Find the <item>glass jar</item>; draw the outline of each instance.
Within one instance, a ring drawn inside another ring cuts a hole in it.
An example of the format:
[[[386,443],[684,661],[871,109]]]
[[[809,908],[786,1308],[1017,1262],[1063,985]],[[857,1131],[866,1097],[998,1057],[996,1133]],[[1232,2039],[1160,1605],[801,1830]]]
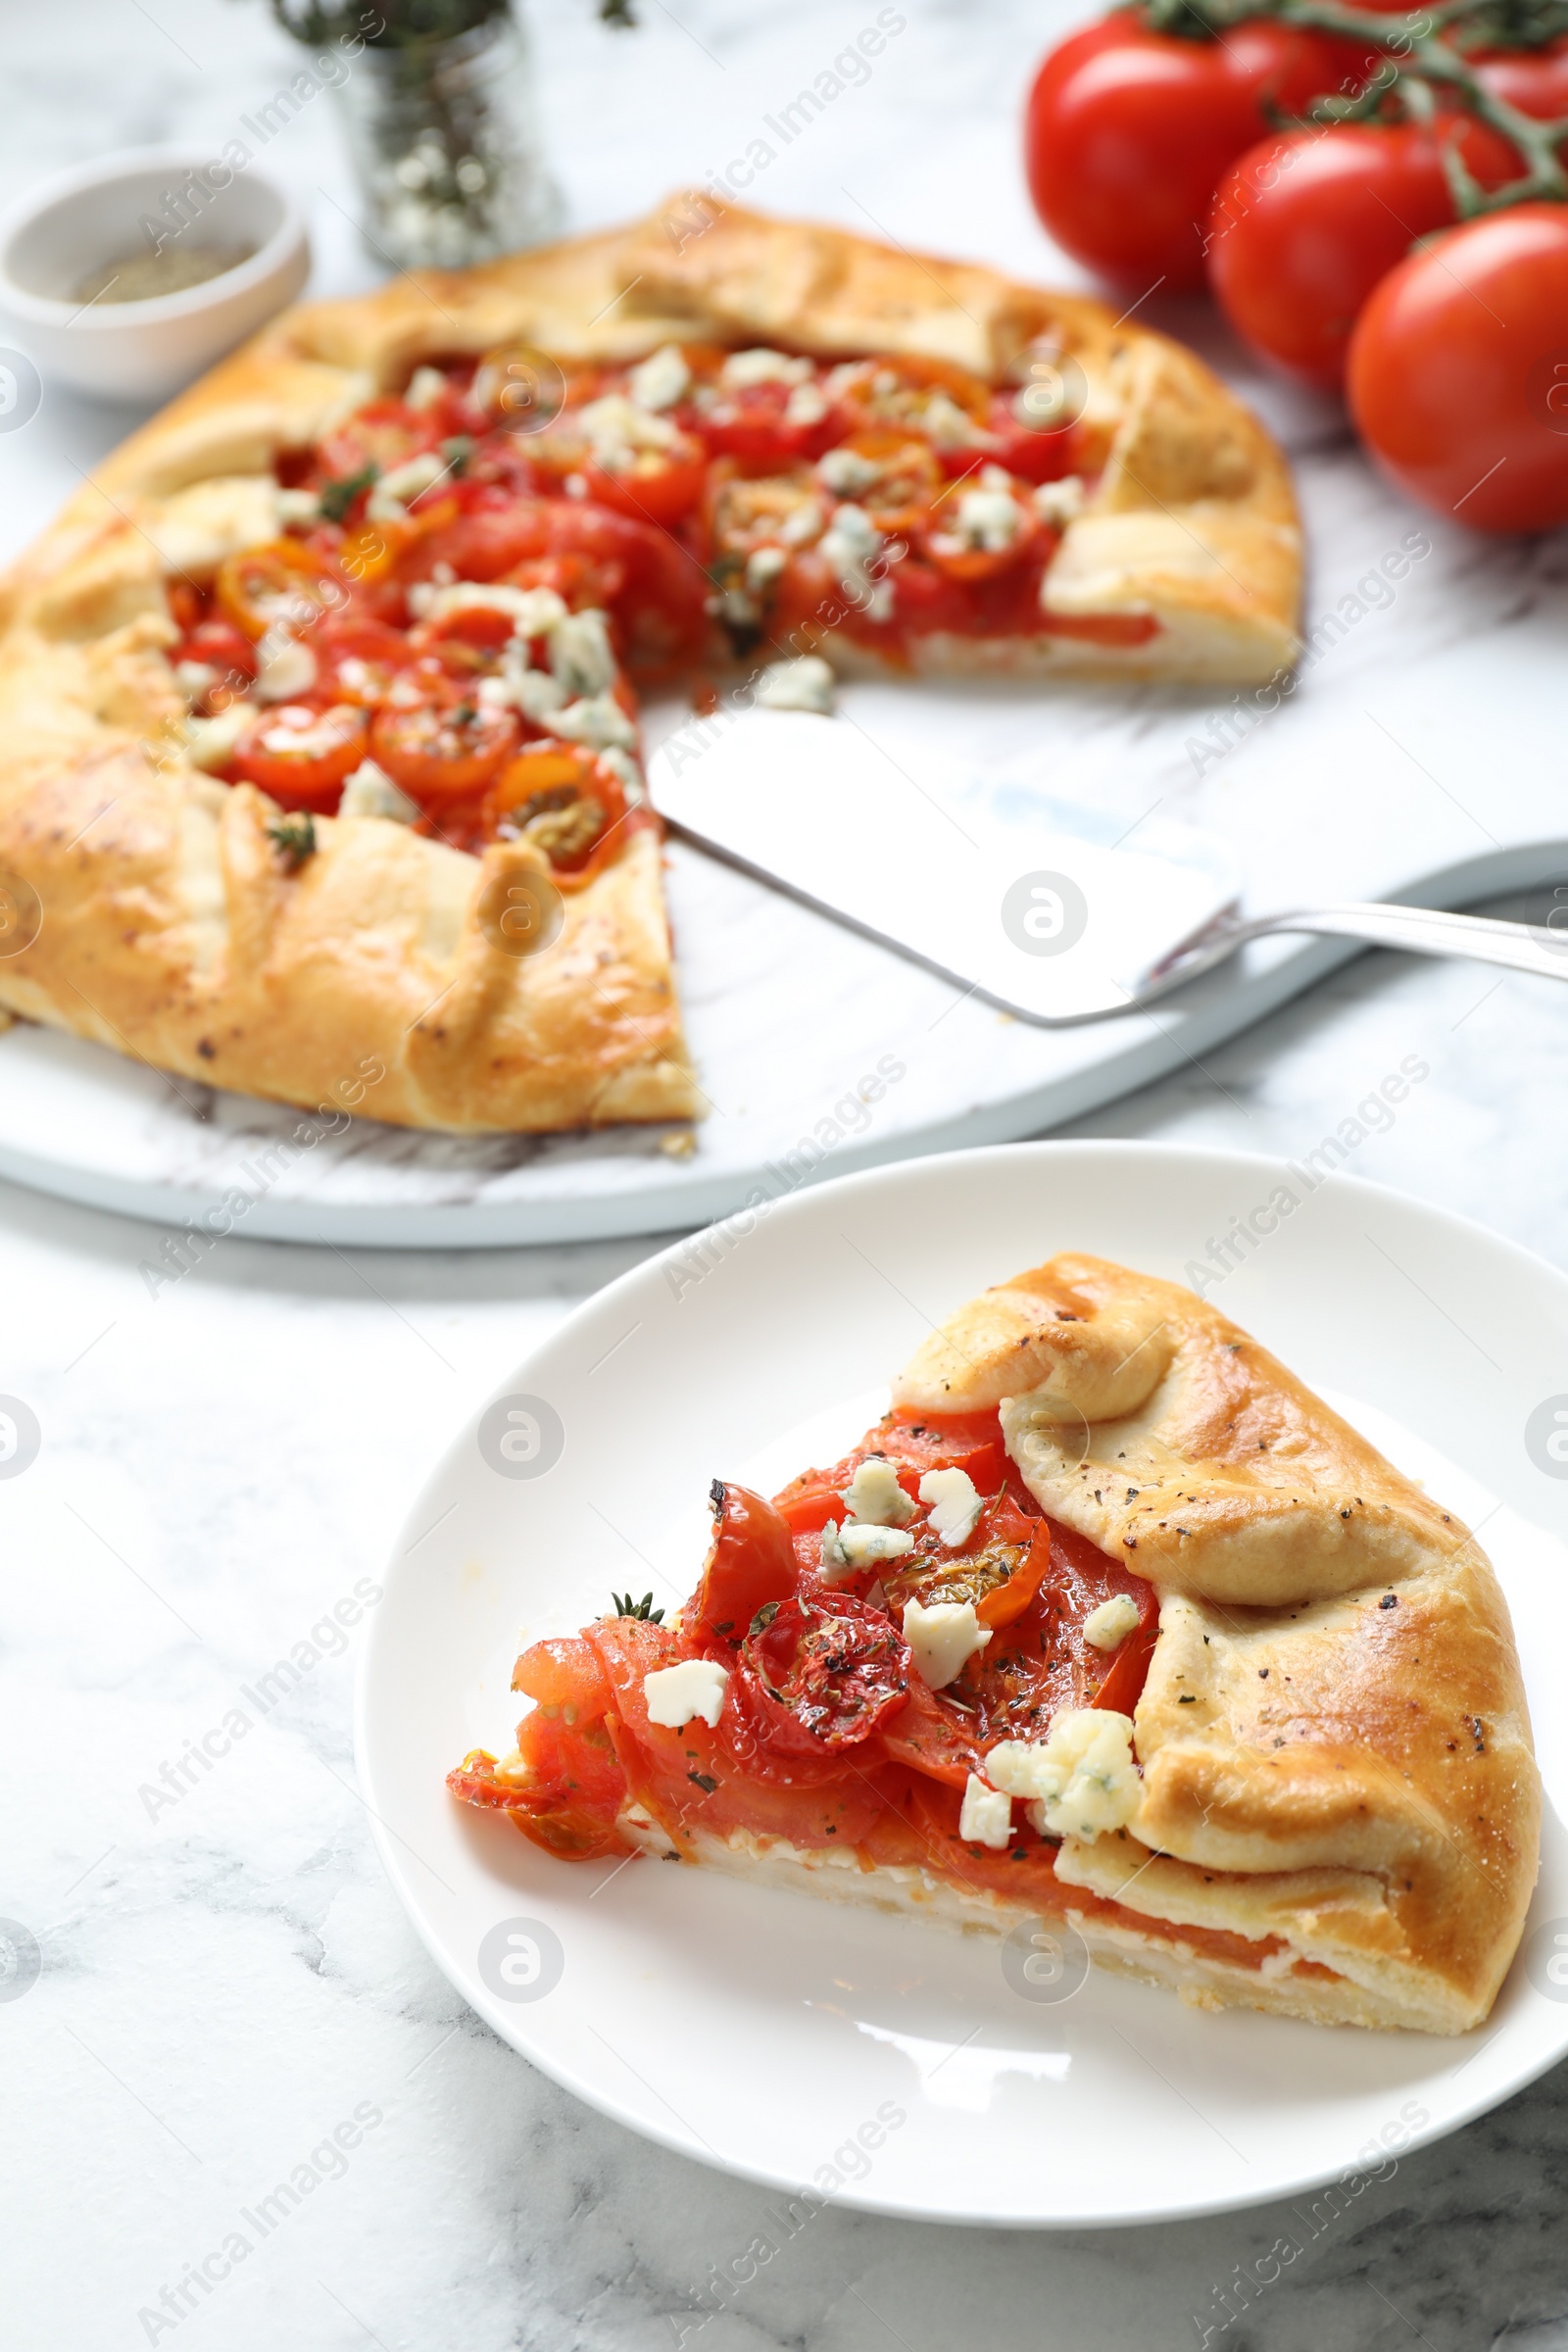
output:
[[[459,269],[547,239],[560,230],[563,202],[543,159],[538,133],[532,60],[523,25],[504,7],[458,35],[365,46],[336,92],[366,208],[363,230],[370,251],[401,268]]]

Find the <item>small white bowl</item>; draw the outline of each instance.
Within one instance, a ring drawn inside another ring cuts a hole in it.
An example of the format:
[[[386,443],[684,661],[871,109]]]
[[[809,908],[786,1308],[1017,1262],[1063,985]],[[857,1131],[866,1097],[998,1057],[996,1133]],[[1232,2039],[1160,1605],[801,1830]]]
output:
[[[252,165],[236,171],[197,148],[150,147],[120,151],[48,181],[0,220],[0,303],[41,375],[106,398],[142,402],[166,399],[267,320],[301,291],[310,270],[310,241],[297,204],[277,181]],[[171,230],[177,246],[252,247],[250,259],[191,288],[139,301],[82,303],[74,291],[92,271],[153,243],[145,222],[161,216],[176,224],[183,213],[188,224]],[[179,212],[166,205],[172,192],[180,198]]]

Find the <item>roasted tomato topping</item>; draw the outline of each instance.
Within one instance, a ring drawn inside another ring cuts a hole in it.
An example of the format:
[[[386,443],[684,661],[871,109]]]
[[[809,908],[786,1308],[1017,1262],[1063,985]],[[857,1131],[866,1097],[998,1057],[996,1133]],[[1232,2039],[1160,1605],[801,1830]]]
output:
[[[482,794],[516,747],[520,729],[515,712],[482,703],[443,676],[439,684],[434,679],[410,681],[407,704],[394,691],[376,712],[370,735],[371,754],[377,764],[420,804],[456,802]]]
[[[694,1637],[737,1647],[746,1640],[759,1612],[795,1595],[798,1574],[790,1527],[774,1506],[745,1488],[715,1481],[710,1495],[715,1529],[700,1586],[683,1620]]]
[[[906,1706],[912,1670],[909,1650],[886,1613],[845,1593],[817,1592],[761,1605],[740,1649],[735,1668],[745,1707],[767,1741],[786,1755],[845,1749],[868,1740]]]
[[[365,757],[367,733],[364,711],[344,704],[321,710],[302,705],[284,705],[259,714],[237,744],[233,764],[238,775],[254,783],[286,808],[325,813],[335,808],[345,779]]]
[[[697,1592],[669,1627],[636,1610],[598,1621],[579,1639],[538,1643],[518,1661],[515,1684],[539,1703],[519,1729],[517,1757],[505,1768],[470,1758],[450,1785],[471,1803],[505,1806],[526,1834],[557,1851],[611,1851],[624,1808],[639,1805],[681,1846],[696,1830],[782,1837],[805,1848],[843,1841],[870,1860],[939,1867],[968,1884],[1016,1862],[1007,1889],[1050,1897],[1053,1847],[1019,1814],[1005,1849],[989,1856],[959,1836],[962,1792],[999,1740],[1043,1740],[1059,1710],[1097,1705],[1134,1714],[1157,1632],[1157,1601],[1150,1585],[1037,1510],[1004,1453],[998,1414],[936,1416],[889,1414],[840,1465],[804,1474],[772,1503],[734,1484],[714,1483],[714,1536]],[[846,1515],[842,1493],[871,1458],[894,1466],[910,1545],[860,1571],[824,1569],[820,1529]],[[904,1609],[910,1602],[971,1604],[991,1639],[942,1690],[927,1687],[903,1633]],[[648,1676],[696,1658],[724,1669],[716,1721],[698,1713],[675,1727],[652,1709]],[[959,1543],[946,1543],[917,1496],[928,1470],[959,1470],[988,1494]],[[1100,1604],[1120,1593],[1135,1599],[1139,1621],[1111,1653],[1087,1642],[1084,1625]],[[583,1820],[584,1789],[605,1808],[597,1824]]]

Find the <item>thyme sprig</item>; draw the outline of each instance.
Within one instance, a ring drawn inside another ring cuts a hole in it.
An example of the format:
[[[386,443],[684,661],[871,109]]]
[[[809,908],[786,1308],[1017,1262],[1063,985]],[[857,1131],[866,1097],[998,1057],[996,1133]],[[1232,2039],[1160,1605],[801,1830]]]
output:
[[[317,852],[318,846],[314,816],[308,812],[292,812],[281,816],[267,826],[268,836],[287,872],[295,872]]]
[[[1362,91],[1353,96],[1324,95],[1295,126],[1305,127],[1392,119],[1431,122],[1443,92],[1511,144],[1525,160],[1523,175],[1493,190],[1483,189],[1465,164],[1454,139],[1444,140],[1442,157],[1458,218],[1465,220],[1535,199],[1568,201],[1568,169],[1557,151],[1568,141],[1568,116],[1547,122],[1527,115],[1480,82],[1467,53],[1490,45],[1526,49],[1544,46],[1568,32],[1568,0],[1438,0],[1436,5],[1399,14],[1375,13],[1333,0],[1145,0],[1145,18],[1155,30],[1196,39],[1219,37],[1242,23],[1264,18],[1364,43],[1380,61]]]
[[[634,1601],[630,1593],[615,1593],[612,1590],[611,1615],[619,1618],[627,1618],[657,1624],[663,1624],[663,1611],[653,1607],[654,1596],[651,1591],[638,1601]]]

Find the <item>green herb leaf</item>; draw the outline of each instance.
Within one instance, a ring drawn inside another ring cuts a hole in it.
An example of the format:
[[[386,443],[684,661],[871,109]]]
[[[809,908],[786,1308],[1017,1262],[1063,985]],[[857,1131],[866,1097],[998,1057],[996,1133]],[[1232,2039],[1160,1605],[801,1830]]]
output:
[[[334,523],[342,523],[353,501],[363,492],[371,488],[378,477],[378,468],[373,462],[368,462],[357,473],[329,481],[318,494],[318,503],[322,517]]]
[[[461,478],[466,471],[475,446],[472,436],[457,435],[444,440],[440,446],[440,452],[454,477]]]
[[[654,1609],[652,1591],[645,1594],[640,1601],[634,1601],[629,1592],[622,1594],[612,1592],[610,1615],[657,1624],[663,1623],[663,1611]]]
[[[269,824],[267,829],[269,838],[288,871],[296,871],[317,852],[318,846],[314,816],[308,812],[291,812]]]
[[[776,1616],[780,1604],[775,1600],[762,1605],[753,1617],[749,1630],[749,1638],[755,1640],[770,1626]]]

